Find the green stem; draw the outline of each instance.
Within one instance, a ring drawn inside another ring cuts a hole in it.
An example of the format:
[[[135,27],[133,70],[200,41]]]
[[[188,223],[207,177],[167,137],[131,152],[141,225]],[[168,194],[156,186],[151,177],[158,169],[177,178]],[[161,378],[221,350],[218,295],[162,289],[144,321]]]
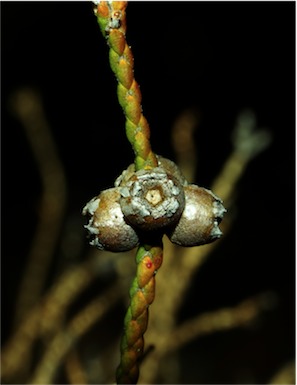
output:
[[[134,60],[132,52],[126,41],[126,12],[127,2],[112,2],[100,1],[96,11],[99,25],[102,33],[106,38],[110,49],[109,54],[110,66],[118,81],[117,93],[119,102],[123,110],[126,120],[125,128],[127,137],[135,153],[135,166],[136,170],[153,168],[159,165],[157,159],[151,148],[150,139],[150,129],[147,121],[142,113],[140,89],[134,77]],[[153,302],[155,294],[155,275],[162,263],[163,255],[162,237],[152,238],[151,245],[143,244],[139,246],[136,256],[137,272],[130,289],[130,304],[124,320],[124,331],[121,342],[121,360],[116,372],[117,384],[136,384],[139,376],[139,361],[143,354],[144,344],[143,336],[147,328],[148,320],[148,307]]]
[[[135,162],[136,170],[155,167],[158,165],[157,159],[151,148],[150,141],[150,129],[147,121],[142,113],[141,98],[141,93],[137,82],[134,77],[134,60],[132,52],[126,41],[126,16],[125,11],[127,6],[127,2],[109,2],[101,1],[98,6],[97,11],[97,15],[98,21],[101,31],[106,38],[110,49],[109,54],[110,66],[118,81],[117,96],[126,118],[126,135],[133,148],[135,155]]]
[[[124,321],[124,333],[121,342],[121,361],[116,374],[118,384],[136,384],[139,376],[139,361],[143,354],[144,344],[144,340],[143,336],[147,328],[148,320],[148,307],[153,302],[155,294],[155,276],[162,263],[163,255],[162,241],[159,239],[159,245],[155,246],[143,245],[139,247],[136,255],[137,271],[136,276],[133,281],[130,290],[130,303]]]

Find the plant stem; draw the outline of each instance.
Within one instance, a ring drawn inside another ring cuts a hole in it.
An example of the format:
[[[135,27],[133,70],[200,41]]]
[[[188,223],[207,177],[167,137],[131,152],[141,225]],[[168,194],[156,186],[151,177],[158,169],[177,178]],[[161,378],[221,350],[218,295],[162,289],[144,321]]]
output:
[[[130,303],[124,321],[124,334],[121,341],[121,361],[116,374],[118,384],[136,384],[139,376],[139,361],[143,355],[144,341],[143,336],[147,328],[148,320],[148,307],[153,302],[155,294],[155,274],[162,264],[163,254],[162,241],[160,240],[158,246],[148,246],[150,245],[139,246],[136,256],[137,270],[136,276],[133,281],[130,290]]]
[[[116,77],[118,82],[117,94],[119,102],[124,112],[126,119],[126,135],[133,148],[135,155],[135,162],[136,170],[147,168],[157,167],[158,163],[155,155],[152,151],[150,143],[150,129],[147,121],[142,113],[141,100],[141,93],[137,82],[134,77],[134,60],[132,52],[126,41],[126,12],[127,2],[119,1],[100,1],[97,8],[97,18],[102,33],[106,38],[110,49],[109,54],[110,66]]]
[[[151,148],[150,139],[150,130],[147,120],[142,114],[141,99],[141,94],[138,84],[134,78],[134,60],[132,52],[126,41],[126,12],[127,2],[100,1],[96,10],[99,25],[102,33],[106,38],[110,49],[109,54],[110,66],[116,76],[118,83],[117,93],[119,102],[123,109],[126,120],[125,128],[127,137],[135,153],[135,166],[136,170],[152,168],[158,166],[158,161]],[[139,361],[142,356],[144,347],[144,340],[143,336],[147,328],[148,320],[148,307],[153,302],[155,294],[155,274],[162,264],[163,256],[162,238],[158,235],[151,240],[150,245],[144,243],[139,246],[136,256],[137,272],[130,289],[130,303],[124,321],[124,332],[121,342],[121,360],[116,373],[117,384],[136,384],[139,376]]]

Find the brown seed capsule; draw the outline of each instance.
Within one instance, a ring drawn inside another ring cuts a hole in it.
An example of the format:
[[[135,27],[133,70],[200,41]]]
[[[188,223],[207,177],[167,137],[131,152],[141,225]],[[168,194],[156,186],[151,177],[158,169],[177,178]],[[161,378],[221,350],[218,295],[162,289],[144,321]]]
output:
[[[169,159],[163,157],[159,155],[157,155],[158,165],[163,168],[164,168],[166,172],[176,178],[183,186],[188,184],[185,178],[180,169],[174,162]]]
[[[133,226],[144,231],[153,231],[161,229],[167,226],[175,224],[179,219],[184,208],[185,201],[183,187],[181,183],[173,176],[169,174],[161,167],[157,167],[149,170],[142,170],[132,173],[129,179],[125,179],[119,188],[122,196],[120,200],[122,211],[127,221]]]
[[[132,227],[125,221],[119,202],[121,195],[118,188],[112,188],[103,191],[96,197],[86,204],[83,210],[83,214],[91,216],[88,224],[84,226],[88,231],[91,238],[90,244],[97,247],[98,249],[116,252],[132,250],[138,243],[138,236]]]
[[[222,233],[218,226],[226,210],[222,204],[222,201],[209,190],[193,185],[184,186],[185,196],[185,208],[179,221],[175,228],[170,232],[168,234],[170,240],[174,243],[179,245],[188,247],[201,245],[213,242],[220,237]]]

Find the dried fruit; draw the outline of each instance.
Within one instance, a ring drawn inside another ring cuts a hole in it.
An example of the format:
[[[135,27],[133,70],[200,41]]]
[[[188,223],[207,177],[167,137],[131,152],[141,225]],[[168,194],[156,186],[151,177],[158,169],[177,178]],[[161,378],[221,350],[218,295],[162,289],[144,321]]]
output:
[[[209,190],[197,186],[192,184],[184,187],[185,197],[185,207],[181,217],[177,225],[169,232],[167,234],[172,242],[179,245],[188,247],[201,245],[213,242],[222,235],[219,225],[226,210],[222,204],[222,201],[214,194]]]
[[[119,201],[121,196],[120,192],[118,188],[112,188],[103,191],[96,197],[86,204],[83,210],[83,215],[90,215],[90,219],[88,224],[84,226],[88,231],[91,239],[90,244],[97,247],[98,249],[116,252],[130,250],[137,246],[138,242],[138,236],[134,229],[128,224],[127,224],[123,215]]]
[[[167,226],[175,224],[180,217],[184,208],[185,201],[183,187],[179,180],[172,175],[167,173],[163,167],[158,167],[148,170],[140,170],[136,172],[127,173],[120,182],[120,187],[121,195],[120,204],[124,215],[128,222],[134,227],[144,231],[152,231],[159,230]]]

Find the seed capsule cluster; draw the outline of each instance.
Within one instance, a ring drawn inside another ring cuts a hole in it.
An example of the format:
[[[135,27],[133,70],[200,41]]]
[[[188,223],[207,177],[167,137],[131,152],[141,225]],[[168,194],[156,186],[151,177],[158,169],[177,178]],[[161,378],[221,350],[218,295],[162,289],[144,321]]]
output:
[[[222,201],[209,190],[188,183],[175,163],[158,155],[158,167],[136,171],[133,163],[115,180],[115,187],[103,191],[86,204],[82,213],[89,216],[89,223],[85,226],[91,239],[90,244],[100,249],[116,252],[131,250],[138,245],[141,234],[161,231],[166,234],[173,243],[183,246],[196,246],[212,242],[222,235],[219,224],[226,210],[222,205]]]

